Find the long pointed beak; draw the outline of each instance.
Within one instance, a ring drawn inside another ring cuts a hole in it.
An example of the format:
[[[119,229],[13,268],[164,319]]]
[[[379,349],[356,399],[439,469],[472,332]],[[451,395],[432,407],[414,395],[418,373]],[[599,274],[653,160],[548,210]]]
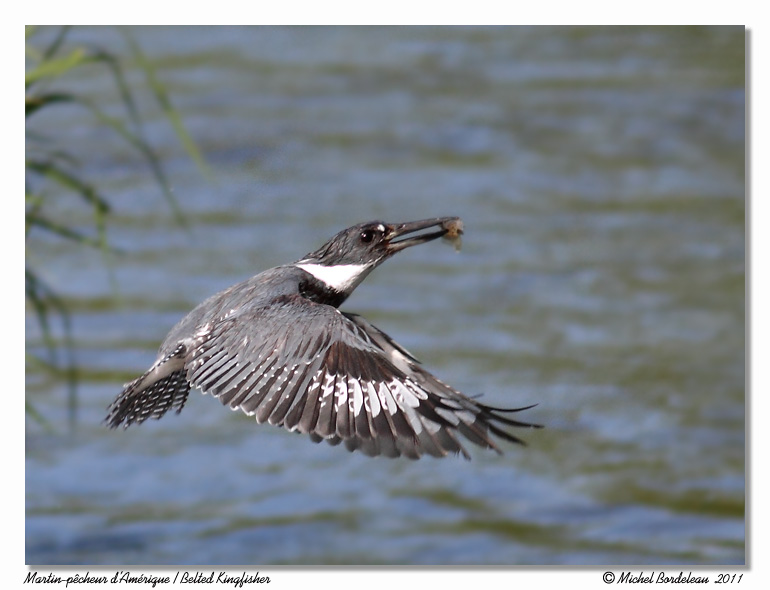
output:
[[[398,224],[389,225],[390,231],[387,237],[387,250],[389,254],[393,254],[406,248],[416,245],[428,242],[446,235],[449,231],[461,232],[462,223],[458,217],[444,217],[442,218],[435,218]],[[396,241],[392,241],[396,238],[435,227],[439,229]]]

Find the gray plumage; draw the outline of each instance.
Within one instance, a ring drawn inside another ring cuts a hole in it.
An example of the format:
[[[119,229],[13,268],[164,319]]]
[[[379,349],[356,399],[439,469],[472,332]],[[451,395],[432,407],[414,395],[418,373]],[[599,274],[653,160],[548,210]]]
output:
[[[538,427],[501,414],[528,408],[503,409],[487,406],[456,391],[425,370],[413,356],[361,316],[342,312],[336,309],[370,271],[397,251],[441,236],[457,218],[441,218],[403,224],[372,222],[344,230],[321,248],[295,263],[270,269],[214,295],[196,307],[171,330],[161,346],[156,362],[145,374],[128,384],[110,407],[106,422],[113,428],[163,416],[169,410],[181,411],[192,387],[217,397],[224,405],[255,417],[257,423],[268,423],[335,444],[343,442],[350,451],[358,449],[368,455],[405,456],[416,459],[425,454],[440,457],[453,452],[469,457],[459,438],[499,451],[491,435],[516,443],[523,442],[501,426]],[[394,238],[437,225],[441,230],[396,242]]]

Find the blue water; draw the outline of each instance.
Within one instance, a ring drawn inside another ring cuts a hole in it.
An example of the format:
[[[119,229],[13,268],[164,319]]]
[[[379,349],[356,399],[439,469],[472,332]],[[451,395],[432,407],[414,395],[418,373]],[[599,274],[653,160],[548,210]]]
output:
[[[95,129],[88,112],[64,106],[34,115],[27,126],[65,141],[112,204],[107,237],[120,253],[110,257],[33,231],[27,243],[27,261],[70,304],[80,376],[74,429],[64,379],[28,365],[26,398],[49,424],[26,418],[26,560],[28,564],[499,564],[503,565],[736,564],[745,563],[745,321],[744,32],[742,28],[374,28],[158,28],[132,29],[211,168],[204,176],[183,152],[167,121],[155,110],[141,73],[130,67],[128,77],[147,116],[145,132],[158,148],[187,225],[180,227],[143,162],[113,135]],[[262,270],[297,259],[349,224],[371,219],[402,221],[445,215],[462,216],[466,231],[461,252],[438,242],[404,252],[372,274],[343,307],[368,317],[423,361],[441,379],[496,406],[539,405],[526,414],[546,429],[520,432],[528,447],[503,444],[504,456],[472,448],[472,459],[375,460],[255,422],[194,391],[182,415],[114,432],[102,426],[106,407],[126,382],[146,370],[168,329],[204,297]],[[109,76],[94,66],[60,85],[86,92],[117,116],[122,112]],[[92,213],[66,192],[49,204],[58,221],[92,232]],[[123,38],[110,28],[74,29],[72,39],[128,55]],[[27,309],[27,352],[45,355],[34,314]]]

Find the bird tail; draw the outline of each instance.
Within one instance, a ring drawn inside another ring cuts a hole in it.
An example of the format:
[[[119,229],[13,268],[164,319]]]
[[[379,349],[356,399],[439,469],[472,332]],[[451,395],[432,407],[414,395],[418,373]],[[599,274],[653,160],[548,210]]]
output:
[[[149,418],[158,419],[171,409],[175,409],[177,413],[181,412],[187,399],[190,389],[182,359],[172,354],[157,363],[141,377],[125,385],[123,390],[108,408],[108,414],[105,421],[110,428],[116,428],[122,424],[126,428],[133,423],[141,423]]]

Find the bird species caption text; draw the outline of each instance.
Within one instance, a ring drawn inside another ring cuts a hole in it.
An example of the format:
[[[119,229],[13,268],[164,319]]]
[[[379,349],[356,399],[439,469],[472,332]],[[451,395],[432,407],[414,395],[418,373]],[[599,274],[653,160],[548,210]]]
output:
[[[113,575],[99,572],[95,574],[88,572],[84,574],[76,573],[65,576],[51,572],[44,574],[37,572],[29,572],[24,579],[24,583],[65,585],[65,589],[71,585],[86,584],[138,584],[153,588],[158,585],[177,584],[218,584],[227,585],[238,588],[254,584],[266,584],[271,582],[270,576],[262,575],[258,572],[252,573],[243,572],[239,574],[222,571],[209,573],[181,571],[172,576],[165,573],[161,574],[136,573],[120,570]]]

